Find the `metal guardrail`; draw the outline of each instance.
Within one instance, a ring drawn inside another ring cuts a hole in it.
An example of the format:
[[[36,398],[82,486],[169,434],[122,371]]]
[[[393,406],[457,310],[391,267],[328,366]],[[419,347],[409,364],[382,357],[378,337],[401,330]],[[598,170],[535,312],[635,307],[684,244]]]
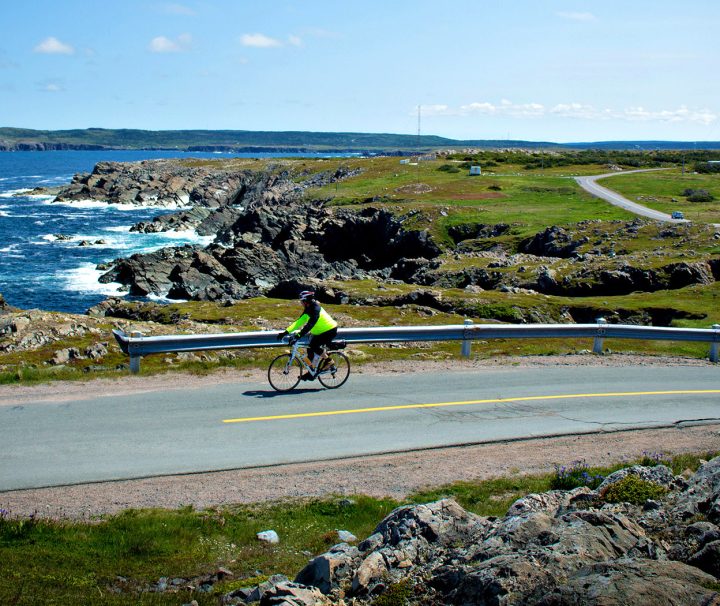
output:
[[[462,341],[462,355],[468,357],[471,352],[472,340],[527,338],[594,338],[593,352],[599,354],[603,352],[603,343],[606,338],[705,342],[710,344],[709,359],[713,362],[718,362],[720,342],[720,324],[713,325],[711,329],[673,328],[610,324],[600,317],[595,324],[474,324],[469,319],[460,325],[384,327],[360,328],[341,328],[338,332],[338,338],[353,343],[407,342],[424,341]],[[122,351],[130,356],[130,370],[134,373],[140,372],[140,357],[158,353],[188,352],[210,350],[286,346],[276,340],[279,331],[262,331],[215,334],[157,336],[146,336],[136,332],[126,333],[115,329],[113,333]]]

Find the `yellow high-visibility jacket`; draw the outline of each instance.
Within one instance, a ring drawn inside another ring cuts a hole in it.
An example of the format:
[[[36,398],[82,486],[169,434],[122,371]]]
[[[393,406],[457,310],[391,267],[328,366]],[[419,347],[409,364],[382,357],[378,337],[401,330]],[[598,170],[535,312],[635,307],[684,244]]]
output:
[[[317,301],[313,301],[299,318],[286,329],[287,333],[292,333],[300,329],[299,337],[309,333],[313,335],[318,335],[337,327],[337,323],[320,305]]]

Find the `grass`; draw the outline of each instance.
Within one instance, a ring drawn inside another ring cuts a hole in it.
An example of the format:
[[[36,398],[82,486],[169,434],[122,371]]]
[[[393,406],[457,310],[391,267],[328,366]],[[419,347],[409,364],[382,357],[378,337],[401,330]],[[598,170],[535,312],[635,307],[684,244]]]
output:
[[[332,497],[207,509],[199,511],[186,507],[175,510],[131,510],[88,522],[54,521],[37,518],[13,519],[0,510],[0,603],[18,606],[41,604],[57,605],[175,605],[195,599],[201,606],[217,605],[220,595],[243,586],[252,586],[279,572],[293,578],[306,563],[310,554],[322,553],[338,541],[336,529],[348,530],[361,539],[371,534],[381,519],[402,503],[394,500],[355,496],[351,498]],[[515,500],[530,493],[548,491],[553,485],[557,474],[525,475],[518,473],[510,477],[458,483],[415,492],[403,503],[423,503],[447,497],[454,498],[469,511],[486,516],[503,516]],[[234,576],[215,584],[211,592],[185,591],[179,595],[149,591],[162,578],[183,578],[189,583],[215,572],[219,567],[230,569]],[[699,467],[701,459],[710,459],[718,453],[698,453],[659,457],[677,473]],[[256,532],[275,529],[282,541],[274,545],[258,542]],[[587,467],[591,473],[605,475],[631,463],[627,462],[607,467]],[[387,597],[406,595],[407,587],[399,587]]]
[[[416,305],[327,305],[328,310],[344,326],[382,326],[460,324],[468,317],[478,323],[497,320],[519,324],[535,318],[551,322],[565,322],[567,311],[580,322],[593,322],[598,317],[626,317],[672,318],[671,327],[708,328],[720,321],[720,282],[708,285],[613,297],[574,298],[491,291],[474,294],[458,289],[430,289],[442,294],[442,302],[457,309],[458,313],[443,312]],[[219,333],[285,328],[299,312],[295,302],[261,298],[243,301],[231,307],[222,307],[206,301],[167,305],[128,303],[135,313],[156,323],[145,334],[173,334],[198,332],[194,322],[210,323]],[[30,351],[0,353],[0,384],[31,384],[61,380],[87,380],[127,376],[128,360],[111,337],[111,323],[103,321],[99,325],[109,343],[108,354],[101,362],[82,360],[59,367],[45,365],[58,349],[76,347],[81,350],[94,340],[90,335],[65,338]],[[141,375],[151,375],[175,371],[208,374],[222,368],[241,370],[266,367],[279,352],[276,347],[243,350],[206,351],[190,356],[172,354],[147,356],[141,360]],[[573,354],[593,349],[591,339],[493,339],[472,343],[472,356],[478,358],[537,355]],[[460,359],[460,344],[456,342],[350,345],[352,364],[414,359]],[[709,349],[705,343],[605,339],[604,347],[615,352],[707,358]],[[383,287],[374,281],[330,283],[355,298],[401,296],[419,288],[415,285],[391,284]],[[193,321],[185,328],[179,317]]]
[[[694,174],[690,172],[682,173],[681,169],[675,168],[670,170],[647,173],[641,173],[615,176],[600,180],[600,184],[620,193],[629,199],[656,210],[669,214],[677,210],[682,211],[686,219],[703,223],[720,223],[720,174]],[[687,201],[682,194],[687,188],[707,190],[716,197],[716,201],[699,203]]]

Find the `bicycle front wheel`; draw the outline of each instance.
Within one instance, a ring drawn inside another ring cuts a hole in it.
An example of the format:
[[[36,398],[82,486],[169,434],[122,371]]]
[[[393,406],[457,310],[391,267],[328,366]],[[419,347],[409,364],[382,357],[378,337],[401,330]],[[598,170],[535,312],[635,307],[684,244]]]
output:
[[[335,351],[328,354],[329,360],[318,376],[318,379],[323,386],[330,389],[338,388],[346,382],[350,373],[350,362],[346,355],[340,352]]]
[[[288,391],[293,389],[300,381],[301,372],[302,368],[298,360],[287,353],[278,356],[272,361],[268,369],[268,379],[271,386],[277,391]]]

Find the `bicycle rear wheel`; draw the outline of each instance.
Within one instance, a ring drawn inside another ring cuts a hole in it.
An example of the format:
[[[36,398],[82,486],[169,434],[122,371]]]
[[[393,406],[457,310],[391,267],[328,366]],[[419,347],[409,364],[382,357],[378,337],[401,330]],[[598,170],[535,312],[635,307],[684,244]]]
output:
[[[343,385],[348,379],[350,372],[350,362],[346,355],[340,352],[335,351],[328,353],[328,361],[323,370],[318,374],[318,379],[323,386],[330,389],[334,389]]]
[[[298,360],[291,357],[291,355],[286,353],[278,356],[272,361],[268,369],[268,379],[271,386],[277,391],[288,391],[293,389],[300,381],[301,372],[302,368]]]

